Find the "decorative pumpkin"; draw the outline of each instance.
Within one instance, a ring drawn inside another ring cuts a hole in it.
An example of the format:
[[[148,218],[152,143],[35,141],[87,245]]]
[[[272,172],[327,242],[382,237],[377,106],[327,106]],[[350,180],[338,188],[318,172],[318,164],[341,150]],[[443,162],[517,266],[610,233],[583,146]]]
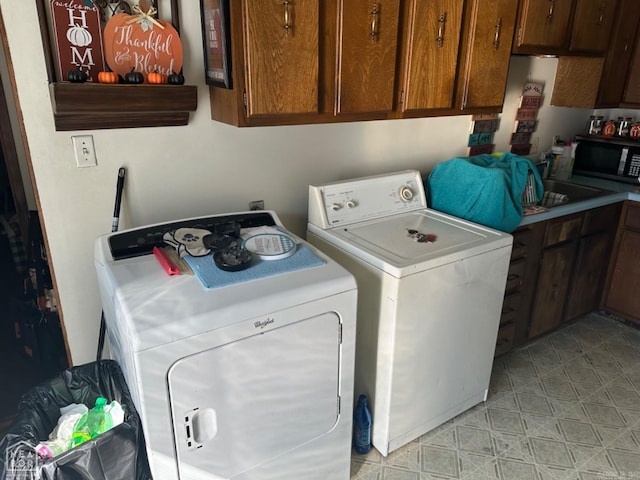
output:
[[[85,47],[91,44],[93,40],[91,33],[86,29],[78,25],[73,25],[67,30],[66,35],[67,40],[73,45],[79,47]]]
[[[171,85],[183,85],[185,81],[185,80],[184,76],[180,73],[173,72],[168,76],[167,81],[167,83]]]
[[[155,71],[147,74],[147,82],[150,84],[163,84],[167,83],[167,76],[157,71]]]
[[[98,73],[98,79],[99,83],[110,84],[115,84],[119,83],[119,81],[118,74],[114,72],[108,71],[102,71]]]
[[[109,19],[103,30],[104,57],[107,64],[112,71],[124,76],[128,73],[131,67],[143,72],[151,72],[157,70],[161,72],[181,71],[183,63],[183,47],[178,33],[172,25],[164,20],[148,18],[147,14],[128,15],[124,13],[117,13]]]
[[[79,66],[74,70],[70,70],[67,74],[67,78],[69,82],[76,83],[83,83],[87,81],[88,80],[88,76]]]
[[[135,71],[135,67],[132,67],[130,71],[125,75],[125,79],[126,83],[133,84],[142,84],[144,81],[144,76],[141,72]]]

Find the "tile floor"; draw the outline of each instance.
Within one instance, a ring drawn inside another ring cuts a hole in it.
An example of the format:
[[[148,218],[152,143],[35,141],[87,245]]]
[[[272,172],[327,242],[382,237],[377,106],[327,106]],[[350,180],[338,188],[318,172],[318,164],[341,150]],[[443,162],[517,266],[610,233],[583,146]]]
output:
[[[429,480],[434,479],[499,480],[640,480],[640,331],[599,313],[592,313],[557,331],[495,359],[488,400],[482,403],[383,458],[375,449],[366,455],[353,454],[351,480]]]

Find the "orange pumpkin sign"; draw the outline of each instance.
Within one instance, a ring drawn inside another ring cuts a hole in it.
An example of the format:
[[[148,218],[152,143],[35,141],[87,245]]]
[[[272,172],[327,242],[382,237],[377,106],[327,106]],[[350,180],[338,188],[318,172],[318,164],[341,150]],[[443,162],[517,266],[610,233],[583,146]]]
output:
[[[174,71],[181,71],[183,59],[183,48],[178,34],[174,27],[166,21],[153,19],[146,14],[134,15],[120,13],[113,16],[104,27],[104,42],[105,60],[112,71],[123,76],[132,69],[145,74],[156,72],[167,75]]]

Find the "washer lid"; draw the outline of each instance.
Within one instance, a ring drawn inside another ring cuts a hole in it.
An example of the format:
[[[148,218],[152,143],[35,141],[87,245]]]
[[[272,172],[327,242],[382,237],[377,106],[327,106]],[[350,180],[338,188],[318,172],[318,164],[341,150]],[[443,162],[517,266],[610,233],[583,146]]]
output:
[[[330,230],[336,241],[342,248],[373,265],[397,277],[403,276],[498,248],[512,245],[512,239],[510,235],[432,210],[427,209],[417,211]]]

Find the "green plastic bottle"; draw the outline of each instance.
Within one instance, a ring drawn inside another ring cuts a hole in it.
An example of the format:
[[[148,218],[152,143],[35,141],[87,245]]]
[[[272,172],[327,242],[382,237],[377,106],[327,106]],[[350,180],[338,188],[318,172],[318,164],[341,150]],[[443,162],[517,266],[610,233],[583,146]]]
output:
[[[72,437],[70,449],[94,438],[112,428],[112,422],[111,415],[104,410],[107,403],[107,399],[103,397],[98,397],[95,402],[95,406],[80,418],[76,424]]]

